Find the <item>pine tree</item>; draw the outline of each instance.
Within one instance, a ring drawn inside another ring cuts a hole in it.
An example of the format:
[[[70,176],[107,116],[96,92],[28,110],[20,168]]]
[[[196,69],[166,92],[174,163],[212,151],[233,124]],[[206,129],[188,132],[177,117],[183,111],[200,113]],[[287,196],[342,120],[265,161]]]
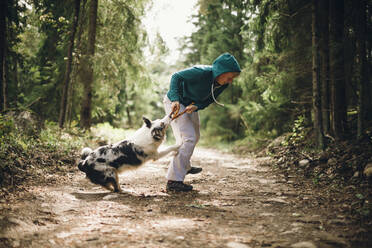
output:
[[[6,63],[7,39],[7,19],[8,1],[1,1],[0,6],[0,111],[6,110],[7,106],[7,92],[6,69],[5,71]]]
[[[313,71],[312,75],[313,85],[313,111],[314,119],[313,123],[315,132],[317,137],[317,143],[319,148],[322,149],[324,148],[323,131],[322,123],[321,100],[321,90],[319,60],[319,42],[318,19],[318,14],[317,16],[318,8],[318,0],[312,0],[312,53],[313,59],[312,57]]]
[[[358,139],[364,137],[367,120],[367,113],[366,109],[370,100],[368,97],[368,76],[367,65],[366,40],[366,25],[367,21],[366,16],[367,6],[365,0],[356,0],[357,10],[356,33],[357,46],[358,68],[357,72],[358,74],[359,95],[358,102],[358,118],[357,133]]]
[[[82,59],[83,65],[82,71],[83,75],[82,77],[83,81],[84,89],[83,94],[84,92],[83,99],[81,109],[81,126],[85,129],[89,129],[91,126],[91,118],[92,100],[93,88],[92,90],[93,80],[93,62],[95,50],[96,33],[97,23],[98,0],[91,0],[89,8],[89,19],[88,34],[87,49],[86,54],[84,54]]]
[[[75,7],[73,20],[72,24],[70,37],[69,41],[67,58],[65,76],[64,75],[63,89],[60,107],[59,124],[59,128],[63,128],[65,122],[66,116],[67,106],[67,102],[69,90],[71,72],[72,68],[73,53],[75,40],[75,36],[79,19],[80,5],[80,0],[75,0],[74,3],[75,3]]]
[[[344,52],[343,48],[344,38],[344,5],[343,1],[334,0],[330,0],[330,69],[331,91],[331,98],[332,128],[335,138],[342,141],[345,137],[347,127],[346,108],[347,106],[345,92],[345,83]]]
[[[321,91],[322,119],[323,123],[322,124],[324,134],[330,135],[330,90],[329,86],[330,82],[329,77],[329,20],[328,22],[329,16],[329,1],[327,0],[325,1],[319,1],[319,19],[320,47],[321,73],[320,71]]]

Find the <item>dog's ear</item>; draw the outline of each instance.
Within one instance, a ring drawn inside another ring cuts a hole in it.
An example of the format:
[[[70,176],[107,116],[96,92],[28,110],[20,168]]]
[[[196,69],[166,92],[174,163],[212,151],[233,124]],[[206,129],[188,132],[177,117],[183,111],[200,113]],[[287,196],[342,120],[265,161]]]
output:
[[[152,125],[150,120],[143,116],[143,120],[148,128],[151,128],[151,124]]]

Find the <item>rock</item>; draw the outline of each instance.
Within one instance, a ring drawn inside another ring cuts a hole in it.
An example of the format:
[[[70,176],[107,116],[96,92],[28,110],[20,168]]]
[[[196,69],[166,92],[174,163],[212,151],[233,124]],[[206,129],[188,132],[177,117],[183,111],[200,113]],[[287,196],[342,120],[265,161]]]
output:
[[[307,241],[302,241],[304,242],[299,242],[291,245],[292,248],[317,248],[317,247],[313,242]]]
[[[44,201],[41,205],[42,208],[46,208],[50,207],[50,204],[45,202]],[[45,199],[41,198],[39,199],[43,200]]]
[[[54,235],[58,238],[59,238],[63,239],[72,235],[74,234],[71,232],[67,232],[61,231],[63,232],[57,233]]]
[[[308,164],[309,166],[310,161],[306,159],[302,159],[304,160],[299,161],[299,166],[303,168],[307,166]]]
[[[365,167],[363,173],[365,176],[369,178],[372,177],[372,163],[368,163]]]
[[[249,248],[251,247],[247,245],[242,243],[236,242],[228,242],[226,245],[227,247],[232,248]]]
[[[276,203],[289,204],[288,202],[283,199],[283,198],[287,198],[285,197],[279,197],[275,198],[270,198],[262,202],[267,203]]]
[[[290,235],[295,234],[299,232],[300,232],[301,228],[300,227],[297,227],[293,228],[290,230],[285,231],[279,234],[282,235]]]
[[[118,196],[117,194],[109,194],[105,196],[101,199],[106,200],[111,200],[119,197]]]
[[[272,217],[276,215],[272,213],[271,213],[260,213],[260,216],[267,217]]]

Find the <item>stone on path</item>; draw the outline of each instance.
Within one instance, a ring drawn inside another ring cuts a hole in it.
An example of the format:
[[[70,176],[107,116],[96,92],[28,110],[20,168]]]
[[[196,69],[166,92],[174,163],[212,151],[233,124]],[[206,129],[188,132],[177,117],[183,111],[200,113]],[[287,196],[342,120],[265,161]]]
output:
[[[101,199],[106,200],[111,200],[117,198],[118,198],[118,194],[109,194],[105,196]]]
[[[313,243],[309,241],[302,241],[304,242],[299,242],[291,245],[291,248],[317,248],[317,246]]]
[[[310,161],[306,159],[302,159],[304,160],[299,161],[299,166],[302,167],[302,168],[307,166],[310,162]]]
[[[228,248],[249,248],[251,247],[247,245],[242,243],[236,242],[229,242],[226,244]]]

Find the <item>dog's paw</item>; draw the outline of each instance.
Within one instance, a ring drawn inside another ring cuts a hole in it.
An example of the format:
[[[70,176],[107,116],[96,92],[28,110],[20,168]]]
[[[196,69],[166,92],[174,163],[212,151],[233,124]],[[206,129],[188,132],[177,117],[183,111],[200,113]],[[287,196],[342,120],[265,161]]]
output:
[[[176,156],[178,154],[179,150],[182,145],[183,144],[177,144],[173,146],[173,150]]]
[[[119,187],[120,188],[114,189],[115,194],[116,193],[123,193],[123,190]]]

